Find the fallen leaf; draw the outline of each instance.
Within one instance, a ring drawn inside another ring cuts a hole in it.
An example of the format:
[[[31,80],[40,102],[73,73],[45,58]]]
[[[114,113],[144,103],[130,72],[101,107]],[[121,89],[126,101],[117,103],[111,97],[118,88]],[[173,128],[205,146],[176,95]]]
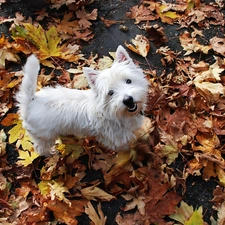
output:
[[[212,47],[213,50],[217,53],[222,54],[220,55],[225,56],[225,38],[214,37],[210,39],[210,43]]]
[[[212,48],[211,45],[205,46],[200,44],[196,39],[197,38],[191,38],[189,32],[184,32],[184,33],[179,36],[179,37],[181,44],[181,45],[186,53],[183,55],[189,55],[194,52],[203,52],[204,54],[208,54],[209,50]]]
[[[82,195],[88,199],[91,200],[95,200],[99,199],[105,201],[110,201],[116,198],[114,197],[116,196],[111,196],[113,195],[109,194],[103,190],[95,186],[92,186],[84,188],[81,190]]]
[[[25,167],[33,163],[34,159],[35,159],[40,156],[39,155],[37,152],[33,151],[28,151],[18,150],[19,155],[18,158],[17,164],[21,166],[25,166]]]
[[[141,35],[136,35],[135,39],[131,39],[132,44],[128,44],[125,42],[126,47],[127,47],[132,51],[140,55],[145,58],[147,55],[150,49],[150,44],[148,40],[145,36]]]
[[[144,27],[148,34],[147,38],[151,41],[153,41],[156,46],[160,46],[166,43],[167,41],[168,43],[168,40],[165,34],[163,27],[159,27],[159,26],[160,25],[156,24],[152,26],[147,25]]]
[[[148,9],[148,8],[141,4],[140,6],[134,6],[131,8],[130,9],[131,12],[127,12],[126,15],[128,18],[135,19],[135,24],[137,24],[143,21],[151,21],[157,19],[157,16],[153,14],[151,10]]]
[[[156,11],[160,18],[163,23],[173,24],[174,21],[180,18],[180,16],[175,12],[174,11],[170,11],[166,10],[167,8],[167,6],[162,4],[163,5],[157,4],[156,5]]]
[[[140,213],[140,214],[144,216],[145,214],[145,205],[146,205],[144,200],[145,200],[146,197],[144,196],[138,196],[137,198],[133,198],[131,202],[127,203],[124,209],[124,211],[128,211],[134,209],[136,206],[137,208]]]
[[[176,211],[178,212],[174,214],[169,216],[171,218],[181,223],[181,224],[188,225],[196,224],[200,225],[204,225],[203,216],[203,209],[204,208],[200,207],[196,210],[193,210],[193,207],[188,205],[188,204],[183,201],[182,200],[180,207],[176,207]]]
[[[85,206],[85,212],[89,217],[92,222],[96,225],[105,225],[106,223],[107,218],[106,215],[105,217],[101,208],[101,204],[100,202],[97,206],[97,213],[95,210],[93,206],[90,201],[87,204],[86,208]]]
[[[97,14],[98,9],[97,11],[97,9],[93,9],[91,13],[87,13],[84,9],[81,10],[77,10],[76,12],[77,18],[81,19],[78,22],[78,23],[82,29],[85,29],[90,28],[91,24],[89,21],[90,20],[96,20],[98,12]]]
[[[9,126],[17,123],[18,119],[19,119],[19,115],[14,113],[8,113],[6,117],[1,121],[1,124],[4,126]]]
[[[57,198],[57,200],[65,202],[67,205],[71,206],[71,201],[66,198],[64,194],[65,193],[69,193],[67,187],[65,187],[63,182],[57,182],[53,180],[51,181],[42,181],[38,184],[39,190],[40,190],[42,195],[47,198],[49,196],[51,199],[51,201],[55,201]]]
[[[54,201],[51,200],[47,202],[47,207],[52,211],[54,215],[56,220],[61,221],[62,221],[67,224],[73,225],[77,225],[78,223],[76,217],[82,215],[83,212],[84,214],[84,208],[88,201],[85,199],[81,199],[79,200],[71,200],[71,205],[66,204],[65,202],[61,201],[58,200]]]
[[[105,17],[100,17],[103,22],[104,23],[106,27],[110,27],[112,25],[117,24],[117,21],[113,20],[109,20],[104,18]]]

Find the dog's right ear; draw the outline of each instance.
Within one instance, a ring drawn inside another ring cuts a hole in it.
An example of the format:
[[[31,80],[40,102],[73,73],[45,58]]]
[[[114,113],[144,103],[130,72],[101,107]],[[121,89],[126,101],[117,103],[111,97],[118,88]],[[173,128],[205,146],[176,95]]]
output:
[[[94,87],[95,85],[96,80],[98,76],[99,72],[91,68],[85,67],[83,69],[84,74],[88,81],[88,83],[90,87]]]
[[[126,61],[130,63],[133,62],[126,50],[120,45],[119,45],[116,51],[116,55],[115,60],[118,62],[124,62]]]

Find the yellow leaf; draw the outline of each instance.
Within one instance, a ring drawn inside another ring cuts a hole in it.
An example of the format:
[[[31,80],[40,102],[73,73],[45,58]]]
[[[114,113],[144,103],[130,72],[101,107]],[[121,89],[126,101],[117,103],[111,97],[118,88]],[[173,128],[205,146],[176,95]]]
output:
[[[22,165],[26,167],[27,166],[31,164],[32,164],[33,160],[37,158],[38,156],[39,158],[39,154],[37,152],[33,151],[28,151],[18,150],[19,155],[18,159],[19,159],[17,162],[18,165]]]
[[[165,5],[161,5],[157,4],[156,9],[157,14],[158,14],[161,19],[162,22],[165,23],[172,24],[173,22],[173,20],[175,20],[181,17],[175,12],[169,11],[169,9],[168,11],[169,7]]]
[[[32,146],[31,140],[26,131],[23,127],[22,125],[22,121],[17,118],[17,120],[16,121],[16,117],[12,116],[13,117],[9,117],[12,119],[14,124],[16,124],[16,126],[15,126],[8,132],[9,136],[9,143],[13,143],[16,142],[16,146],[19,147],[21,144],[21,146],[23,150],[27,150],[31,151],[33,148],[33,144]],[[6,123],[8,122],[6,121],[5,121]]]
[[[47,31],[46,32],[46,37],[48,45],[49,53],[50,55],[54,57],[55,56],[59,56],[61,52],[61,48],[58,48],[58,44],[60,43],[61,39],[58,35],[56,28],[53,26]]]
[[[39,55],[40,60],[44,60],[50,57],[53,57],[60,56],[60,54],[61,48],[57,46],[60,43],[61,39],[58,35],[56,28],[53,26],[48,30],[46,31],[43,29],[41,25],[40,25],[37,27],[36,27],[29,23],[25,23],[24,26],[27,32],[27,35],[34,44],[39,48],[39,52],[38,57]]]
[[[50,194],[50,186],[48,185],[49,183],[49,181],[40,181],[42,182],[38,183],[38,187],[40,191],[43,196],[46,196]]]
[[[23,150],[27,150],[31,151],[33,148],[33,143],[32,145],[31,140],[26,131],[25,134],[21,140],[21,146]]]
[[[188,221],[185,221],[184,225],[196,225],[196,224],[200,225],[204,225],[203,216],[202,214],[203,210],[202,206],[200,206],[199,209],[194,211],[191,217]]]
[[[52,201],[53,200],[58,199],[58,200],[63,201],[69,205],[71,205],[71,203],[64,195],[64,193],[69,193],[68,188],[64,186],[63,187],[64,183],[62,182],[57,182],[53,180],[51,181],[42,181],[38,184],[39,190],[40,190],[42,195],[46,197],[46,196],[50,196]]]
[[[219,181],[219,183],[223,186],[225,186],[225,173],[224,168],[223,170],[220,166],[216,165],[216,173],[218,177]]]
[[[69,193],[69,191],[67,187],[63,186],[64,184],[65,183],[53,181],[50,183],[47,184],[50,186],[50,192],[51,200],[54,200],[56,198],[61,201],[63,201],[69,205],[72,203],[65,197],[64,193]]]
[[[202,212],[203,212],[202,206],[198,208],[198,209],[194,211],[192,206],[190,206],[186,203],[182,201],[180,207],[176,207],[176,211],[178,212],[169,216],[170,218],[175,220],[181,223],[181,224],[188,225],[202,225],[204,224]]]
[[[25,133],[25,129],[23,129],[22,125],[22,121],[20,120],[18,120],[16,124],[16,126],[15,126],[8,132],[9,136],[9,143],[11,144],[15,142],[19,139],[23,138],[23,137]]]

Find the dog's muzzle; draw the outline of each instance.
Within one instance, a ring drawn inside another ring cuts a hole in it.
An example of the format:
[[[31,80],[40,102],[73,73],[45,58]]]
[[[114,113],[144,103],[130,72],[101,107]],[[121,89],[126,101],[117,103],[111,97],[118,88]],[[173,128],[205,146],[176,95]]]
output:
[[[130,112],[135,112],[136,111],[138,107],[137,108],[137,103],[135,103],[133,97],[131,96],[126,96],[123,100],[124,105],[127,106],[127,110]]]

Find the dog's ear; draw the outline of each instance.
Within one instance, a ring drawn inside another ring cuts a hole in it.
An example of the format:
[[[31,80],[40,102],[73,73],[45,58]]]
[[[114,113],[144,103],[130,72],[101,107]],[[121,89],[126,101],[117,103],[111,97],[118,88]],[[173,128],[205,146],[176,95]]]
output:
[[[128,61],[129,63],[134,62],[132,60],[125,49],[120,45],[119,45],[116,51],[116,56],[115,60],[118,62],[121,62]]]
[[[94,87],[95,86],[95,82],[99,73],[99,72],[91,68],[85,67],[83,69],[84,74],[88,81],[88,83],[90,87]]]

